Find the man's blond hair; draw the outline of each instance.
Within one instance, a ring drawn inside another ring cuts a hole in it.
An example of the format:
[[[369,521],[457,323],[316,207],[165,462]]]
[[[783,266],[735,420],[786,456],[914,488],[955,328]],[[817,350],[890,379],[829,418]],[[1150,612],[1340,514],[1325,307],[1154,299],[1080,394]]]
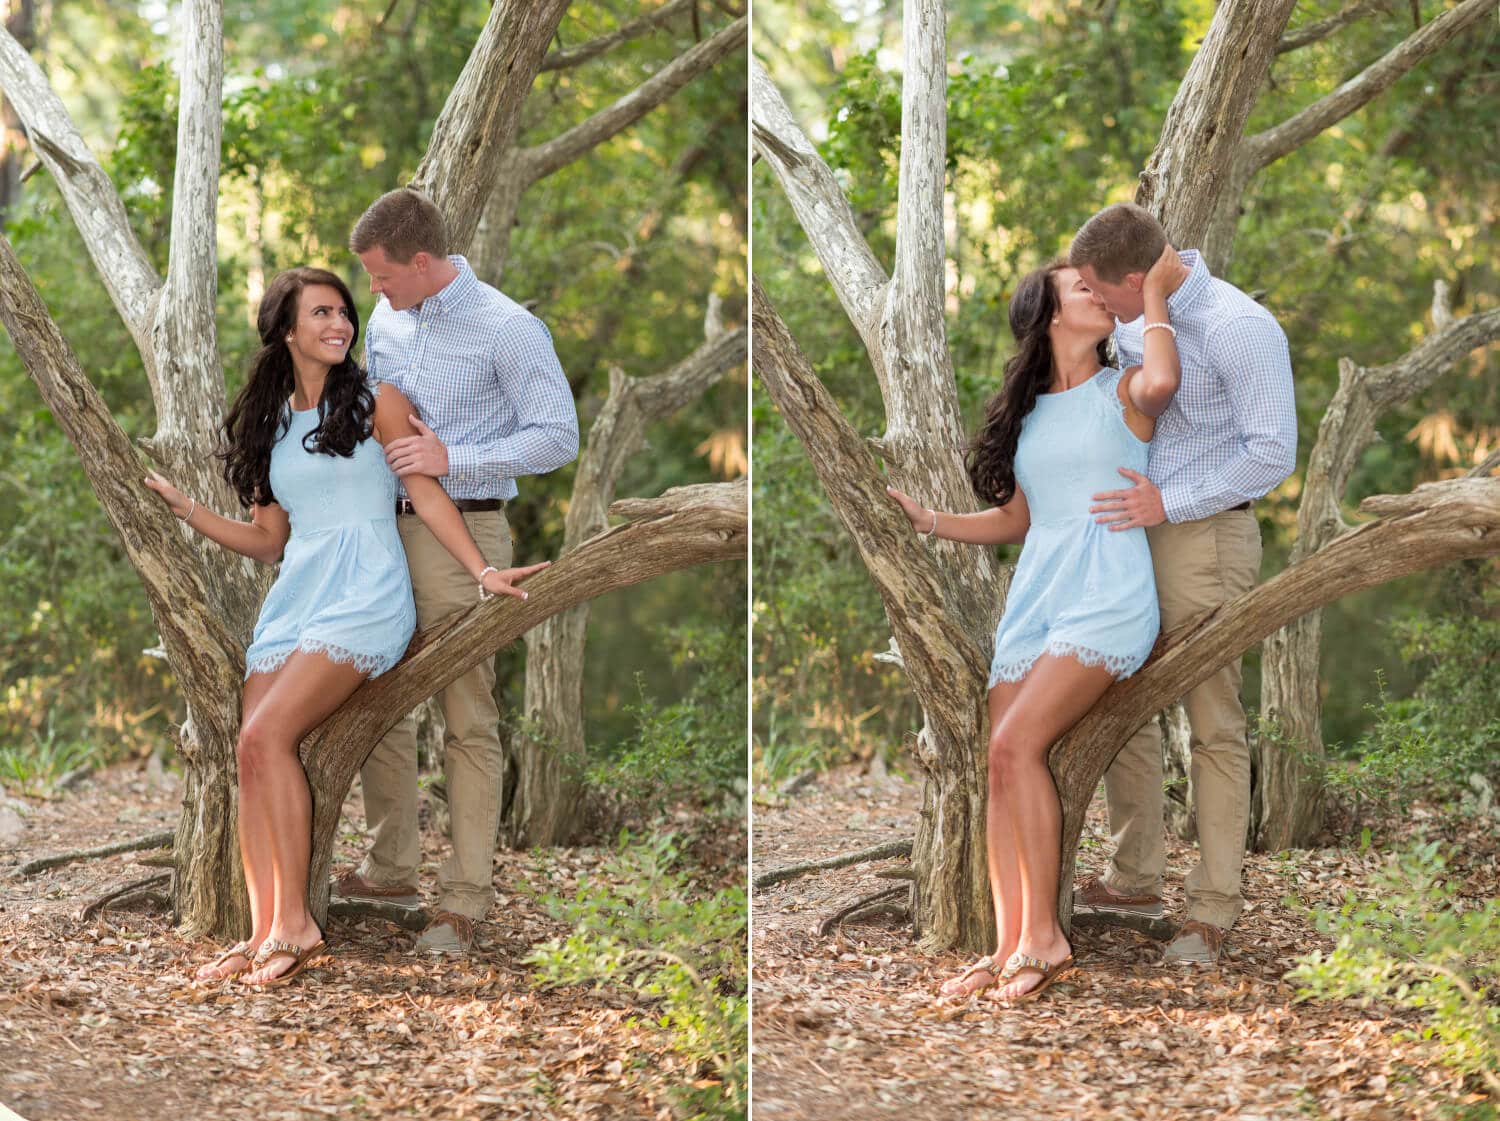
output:
[[[379,246],[394,263],[407,264],[420,251],[443,259],[448,253],[448,237],[442,212],[428,196],[414,188],[401,188],[384,194],[370,206],[356,223],[350,237],[350,249],[359,255]]]
[[[1161,255],[1168,241],[1160,222],[1148,211],[1135,203],[1119,203],[1108,206],[1094,215],[1079,229],[1070,247],[1068,261],[1073,268],[1090,266],[1102,281],[1113,284],[1120,283],[1128,273],[1146,273]]]

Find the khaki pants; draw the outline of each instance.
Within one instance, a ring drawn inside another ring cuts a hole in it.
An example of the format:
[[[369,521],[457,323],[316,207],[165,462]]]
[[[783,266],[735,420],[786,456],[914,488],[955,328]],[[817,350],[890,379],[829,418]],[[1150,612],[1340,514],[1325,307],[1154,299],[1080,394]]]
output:
[[[1228,929],[1242,910],[1241,875],[1250,805],[1250,757],[1240,696],[1241,663],[1238,658],[1189,692],[1183,701],[1191,728],[1191,773],[1201,861],[1185,878],[1186,917]],[[1148,528],[1164,633],[1249,590],[1257,580],[1261,557],[1260,529],[1252,511],[1229,510],[1198,521]],[[1106,774],[1106,793],[1115,854],[1103,879],[1113,890],[1133,894],[1160,893],[1165,862],[1163,815],[1163,752],[1159,726],[1152,720],[1129,740]]]
[[[499,813],[502,758],[496,705],[493,695],[495,672],[493,659],[487,659],[440,692],[440,705],[445,719],[444,766],[451,817],[453,852],[438,872],[439,907],[480,921],[493,901],[492,872]],[[389,731],[367,759],[361,773],[367,821],[375,836],[360,873],[381,884],[415,884],[421,853],[418,825],[416,719],[411,713]],[[416,515],[404,515],[397,519],[412,579],[418,627],[425,629],[477,603],[478,589],[473,577],[448,553]],[[511,566],[512,542],[503,510],[464,513],[465,522],[488,563],[502,569]]]

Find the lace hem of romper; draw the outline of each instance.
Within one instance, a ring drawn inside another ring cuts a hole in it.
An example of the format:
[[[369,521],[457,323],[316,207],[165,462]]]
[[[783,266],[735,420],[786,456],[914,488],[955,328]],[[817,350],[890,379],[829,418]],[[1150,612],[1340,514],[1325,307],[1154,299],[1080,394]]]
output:
[[[1118,680],[1133,674],[1146,661],[1144,656],[1108,654],[1075,644],[1059,642],[1049,642],[1043,650],[1026,658],[992,666],[987,687],[991,688],[998,682],[1015,682],[1023,679],[1040,657],[1045,655],[1073,657],[1085,666],[1103,666]]]
[[[247,662],[246,675],[273,672],[283,667],[292,655],[299,652],[325,655],[335,663],[352,664],[357,671],[368,676],[374,676],[392,667],[399,658],[393,660],[387,655],[366,654],[353,651],[339,645],[319,640],[307,639],[298,642],[294,647],[260,655]]]

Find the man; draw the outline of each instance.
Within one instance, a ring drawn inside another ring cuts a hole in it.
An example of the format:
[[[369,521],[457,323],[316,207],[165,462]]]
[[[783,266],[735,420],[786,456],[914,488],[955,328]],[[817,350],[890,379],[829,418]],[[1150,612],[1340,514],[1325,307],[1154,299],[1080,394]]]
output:
[[[1297,432],[1292,376],[1285,335],[1271,314],[1235,287],[1212,276],[1196,251],[1183,251],[1167,303],[1183,369],[1180,390],[1157,424],[1145,476],[1121,469],[1134,485],[1094,496],[1096,520],[1118,530],[1144,525],[1150,542],[1164,632],[1250,589],[1257,580],[1262,548],[1252,502],[1282,482],[1295,467]],[[1219,958],[1226,933],[1242,910],[1241,875],[1250,803],[1250,759],[1240,698],[1241,664],[1236,659],[1183,698],[1191,728],[1191,769],[1201,860],[1185,879],[1186,920],[1163,954],[1168,963],[1212,963]],[[1106,774],[1106,789],[1115,853],[1104,876],[1086,880],[1074,894],[1077,909],[1161,916],[1164,863],[1162,746],[1159,727],[1153,720],[1132,737]],[[1143,350],[1143,285],[1145,273],[1167,247],[1166,235],[1152,214],[1135,204],[1116,204],[1097,213],[1077,233],[1068,256],[1099,303],[1117,318],[1115,338],[1122,368],[1141,362]]]
[[[577,457],[577,411],[545,325],[525,309],[475,276],[463,256],[449,256],[443,215],[432,201],[416,189],[400,189],[380,197],[358,221],[349,239],[380,299],[367,324],[367,359],[371,377],[396,384],[422,415],[412,418],[419,435],[393,441],[385,450],[390,467],[400,478],[415,473],[436,476],[459,508],[488,563],[502,569],[512,564],[512,546],[503,506],[517,494],[515,476],[550,472]],[[498,825],[502,762],[492,660],[487,659],[440,693],[445,722],[444,765],[451,814],[452,854],[439,871],[437,912],[417,940],[417,949],[438,953],[467,953],[475,926],[493,902],[492,863]],[[332,890],[342,898],[417,906],[418,832],[415,716],[409,715],[378,744],[361,771],[366,812],[375,839],[361,868],[340,877]],[[420,629],[473,605],[479,598],[473,581],[413,513],[402,489],[397,501],[397,520],[411,574]]]

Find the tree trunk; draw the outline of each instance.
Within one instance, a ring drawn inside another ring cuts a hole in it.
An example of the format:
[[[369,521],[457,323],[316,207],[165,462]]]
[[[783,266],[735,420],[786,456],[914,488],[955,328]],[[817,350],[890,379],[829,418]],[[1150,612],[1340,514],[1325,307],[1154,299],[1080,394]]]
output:
[[[1095,788],[1128,736],[1150,715],[1283,626],[1345,596],[1436,565],[1466,558],[1500,554],[1500,479],[1465,478],[1420,486],[1409,495],[1371,497],[1360,508],[1380,518],[1347,534],[1259,586],[1159,639],[1151,660],[1135,675],[1110,687],[1096,705],[1053,748],[1048,758],[1063,805],[1063,848],[1059,887],[1059,913],[1066,929],[1071,920],[1073,870],[1084,817]]]
[[[1339,386],[1325,413],[1310,458],[1298,511],[1298,537],[1289,560],[1294,564],[1312,555],[1349,531],[1339,511],[1344,492],[1363,451],[1374,440],[1380,414],[1424,391],[1471,351],[1500,337],[1500,309],[1453,320],[1448,309],[1446,287],[1439,285],[1433,304],[1434,332],[1417,347],[1389,365],[1362,369],[1348,359],[1341,360]],[[1311,845],[1322,829],[1324,744],[1321,738],[1321,699],[1319,681],[1321,613],[1313,613],[1266,640],[1262,660],[1262,708],[1271,731],[1257,739],[1254,762],[1256,777],[1252,811],[1254,848],[1264,852]]]
[[[527,655],[523,729],[507,743],[507,773],[513,777],[502,815],[501,834],[511,848],[569,843],[585,820],[581,774],[587,755],[583,717],[583,665],[590,604],[584,602],[547,620],[526,635]],[[609,394],[579,459],[566,520],[562,555],[566,556],[588,538],[604,531],[620,473],[643,444],[647,427],[694,401],[745,357],[746,333],[743,328],[712,337],[675,368],[650,378],[632,379],[617,368],[611,369]]]

